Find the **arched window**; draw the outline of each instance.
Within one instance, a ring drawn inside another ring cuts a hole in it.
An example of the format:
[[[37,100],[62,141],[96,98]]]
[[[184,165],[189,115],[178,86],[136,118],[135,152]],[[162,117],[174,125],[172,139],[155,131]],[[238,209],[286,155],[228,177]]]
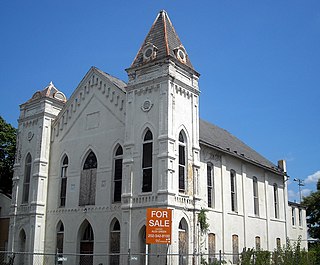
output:
[[[143,141],[143,145],[142,164],[143,177],[142,184],[142,192],[151,192],[152,190],[152,162],[153,156],[152,158],[153,148],[153,136],[150,130],[148,130],[145,134]]]
[[[31,169],[32,159],[30,153],[28,153],[25,160],[25,166],[24,177],[23,190],[22,203],[28,203],[29,199],[30,180],[31,174]]]
[[[184,193],[186,192],[186,173],[187,169],[186,164],[186,143],[185,138],[182,131],[179,134],[179,176],[179,192]]]
[[[239,242],[238,235],[232,235],[232,241],[233,257],[233,264],[238,264],[239,262]]]
[[[183,217],[179,223],[178,231],[179,235],[179,264],[181,265],[185,265],[189,264],[188,261],[188,247],[189,249],[188,242],[188,226],[186,221]]]
[[[230,173],[231,192],[231,210],[235,212],[237,212],[237,193],[236,176],[236,172],[233,170],[231,170]]]
[[[119,256],[120,250],[120,224],[118,220],[116,219],[111,223],[110,232],[110,265],[119,265],[120,263],[120,254]]]
[[[276,183],[274,183],[273,187],[274,203],[274,208],[275,218],[279,218],[279,208],[278,193],[278,187]]]
[[[114,183],[113,198],[113,202],[121,202],[122,186],[122,170],[123,154],[123,150],[121,146],[118,146],[114,158]]]
[[[95,203],[96,182],[97,168],[97,160],[95,154],[91,151],[88,155],[85,161],[82,172],[81,173],[80,188],[79,199],[79,204],[80,206],[89,205],[94,205]]]
[[[57,226],[56,244],[57,253],[63,253],[64,237],[64,226],[62,222],[60,221]]]
[[[208,163],[207,166],[207,189],[208,203],[208,207],[214,207],[214,180],[213,169],[213,165],[210,163]]]
[[[254,214],[257,216],[259,216],[259,205],[258,188],[258,182],[256,177],[253,177],[253,193],[254,209]]]
[[[60,206],[64,207],[66,202],[66,198],[67,180],[67,174],[68,162],[68,158],[69,157],[65,156],[62,163],[61,170],[61,179],[60,196]]]
[[[214,263],[216,259],[215,260],[216,245],[215,240],[216,242],[215,238],[215,234],[213,233],[209,233],[208,236],[208,250],[209,260],[209,264],[210,264]]]
[[[28,264],[28,255],[24,253],[27,252],[26,245],[27,240],[25,231],[22,229],[19,234],[19,249],[18,251],[22,253],[17,256],[17,263],[14,264]]]
[[[93,255],[89,255],[94,253],[94,235],[93,230],[89,222],[85,220],[81,227],[82,233],[80,239],[80,254],[87,254],[85,255],[80,255],[80,264],[92,265],[93,263]]]

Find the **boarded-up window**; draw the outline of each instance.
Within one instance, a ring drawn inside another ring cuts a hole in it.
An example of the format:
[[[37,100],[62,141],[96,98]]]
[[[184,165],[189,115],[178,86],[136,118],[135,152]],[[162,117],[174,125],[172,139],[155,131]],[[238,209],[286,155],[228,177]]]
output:
[[[152,160],[153,160],[152,156],[153,148],[153,144],[152,139],[153,141],[153,136],[150,130],[148,130],[145,135],[144,138],[143,146],[142,163],[142,173],[143,177],[142,184],[142,192],[151,192],[152,190]]]
[[[23,187],[22,203],[27,203],[29,200],[29,193],[30,185],[31,167],[32,159],[30,153],[28,153],[26,157],[25,164],[24,180]]]
[[[208,236],[208,250],[209,260],[209,264],[214,263],[216,259],[215,258],[216,249],[215,234],[213,233],[209,233]]]
[[[182,130],[179,135],[179,175],[179,192],[184,193],[186,192],[185,178],[186,174],[186,148],[185,139],[183,135]]]
[[[256,250],[260,250],[261,248],[261,240],[259,236],[256,236],[255,239],[255,244]]]
[[[61,180],[60,197],[60,206],[65,206],[66,201],[66,197],[67,179],[67,174],[68,162],[68,158],[66,155],[63,160],[62,166],[61,169]]]
[[[238,237],[237,235],[233,235],[232,237],[232,241],[233,257],[233,264],[238,264],[239,262],[239,242]]]
[[[253,192],[254,208],[254,214],[258,216],[259,214],[259,205],[258,188],[258,182],[256,177],[253,177]]]
[[[117,254],[120,253],[120,224],[118,220],[116,220],[111,227],[110,236],[110,265],[119,265],[120,263],[120,255]]]
[[[212,164],[208,163],[207,166],[207,189],[208,203],[208,207],[214,207],[214,187],[213,172],[213,168]]]
[[[95,203],[96,180],[97,170],[97,160],[95,154],[92,152],[90,152],[85,162],[81,175],[80,187],[79,204],[80,206],[89,205],[94,205]]]
[[[122,161],[123,150],[121,146],[119,146],[116,151],[115,155],[114,164],[114,192],[113,201],[115,202],[119,202],[121,201],[122,187]]]
[[[184,218],[180,221],[178,230],[179,232],[179,264],[182,265],[187,265],[188,263],[188,232],[186,220]]]

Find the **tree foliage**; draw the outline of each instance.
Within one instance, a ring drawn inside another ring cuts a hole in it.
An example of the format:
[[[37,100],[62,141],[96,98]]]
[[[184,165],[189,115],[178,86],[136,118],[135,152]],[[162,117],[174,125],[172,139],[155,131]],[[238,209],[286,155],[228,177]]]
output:
[[[11,194],[12,188],[12,182],[13,170],[14,160],[16,148],[16,129],[8,123],[0,116],[0,188],[3,192]]]
[[[309,196],[303,198],[303,205],[306,206],[307,221],[308,227],[308,231],[311,237],[315,239],[320,239],[320,178],[317,183],[317,190],[316,192],[312,192]]]

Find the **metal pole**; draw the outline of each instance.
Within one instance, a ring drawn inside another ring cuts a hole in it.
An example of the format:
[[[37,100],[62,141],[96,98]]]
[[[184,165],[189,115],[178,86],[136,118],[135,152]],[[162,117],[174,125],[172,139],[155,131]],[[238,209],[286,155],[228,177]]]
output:
[[[303,180],[298,178],[294,178],[294,181],[298,182],[299,190],[300,204],[302,200],[301,186],[304,186]]]

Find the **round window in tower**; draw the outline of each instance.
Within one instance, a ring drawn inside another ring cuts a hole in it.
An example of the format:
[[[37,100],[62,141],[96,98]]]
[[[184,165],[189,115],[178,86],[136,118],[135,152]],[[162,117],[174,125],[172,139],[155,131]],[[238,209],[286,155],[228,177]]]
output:
[[[181,49],[178,49],[177,53],[177,57],[181,62],[185,63],[186,61],[186,56],[185,52]]]
[[[154,48],[153,46],[150,46],[146,47],[146,48],[143,53],[143,56],[144,60],[149,60],[153,58],[154,58],[155,55],[153,54],[155,53]]]

